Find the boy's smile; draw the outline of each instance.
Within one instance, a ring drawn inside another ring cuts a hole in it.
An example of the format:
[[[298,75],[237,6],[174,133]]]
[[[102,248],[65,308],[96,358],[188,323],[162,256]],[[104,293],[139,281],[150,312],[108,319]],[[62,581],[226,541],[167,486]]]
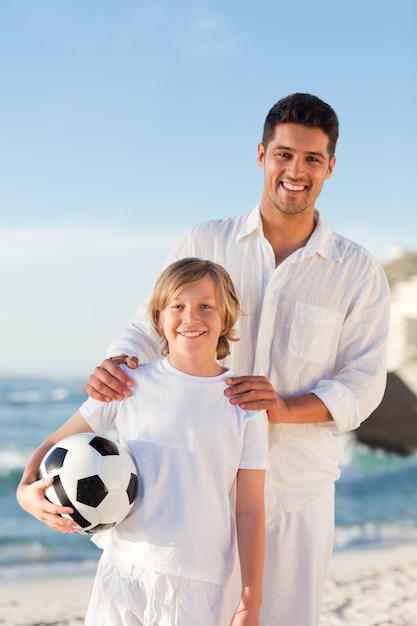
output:
[[[202,376],[211,376],[219,374],[222,370],[216,361],[216,351],[223,324],[220,312],[217,306],[214,282],[210,276],[206,276],[197,283],[184,287],[174,299],[167,304],[166,308],[161,311],[159,324],[169,344],[169,362],[179,370]]]

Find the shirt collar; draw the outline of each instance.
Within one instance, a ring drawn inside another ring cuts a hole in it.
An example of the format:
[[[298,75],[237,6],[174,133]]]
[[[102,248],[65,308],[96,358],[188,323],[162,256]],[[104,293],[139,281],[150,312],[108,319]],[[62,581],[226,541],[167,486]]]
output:
[[[314,217],[316,224],[316,226],[307,243],[302,250],[302,254],[303,258],[317,254],[329,260],[338,262],[342,262],[342,255],[337,245],[335,234],[328,226],[323,218],[317,210],[315,210]]]
[[[315,210],[314,217],[316,226],[305,247],[299,250],[299,258],[305,258],[318,254],[326,259],[338,262],[342,262],[342,256],[337,245],[335,235],[328,226],[318,210]],[[263,230],[260,212],[260,205],[258,204],[252,211],[246,214],[241,226],[237,239],[238,242],[256,232],[263,236]]]
[[[240,232],[238,233],[237,240],[239,242],[256,231],[263,235],[263,230],[259,207],[260,206],[258,203],[252,211],[246,214],[243,221],[241,225]]]

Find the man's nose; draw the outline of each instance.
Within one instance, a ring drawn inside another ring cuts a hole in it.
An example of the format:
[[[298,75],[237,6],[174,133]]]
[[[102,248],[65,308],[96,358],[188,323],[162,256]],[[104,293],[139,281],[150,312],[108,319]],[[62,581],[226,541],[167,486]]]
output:
[[[295,179],[302,176],[303,175],[304,167],[302,158],[294,156],[287,165],[287,169],[286,167],[287,172],[291,177]]]

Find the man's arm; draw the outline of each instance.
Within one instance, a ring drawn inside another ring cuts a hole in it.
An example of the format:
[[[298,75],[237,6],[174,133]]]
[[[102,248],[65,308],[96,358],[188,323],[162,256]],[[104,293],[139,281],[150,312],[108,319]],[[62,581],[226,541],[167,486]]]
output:
[[[230,398],[231,404],[238,404],[243,410],[266,410],[268,414],[269,423],[290,423],[297,424],[316,423],[333,421],[332,416],[322,401],[312,392],[284,400],[277,393],[268,379],[260,376],[242,376],[226,379],[226,384],[230,385],[225,391],[225,395]]]
[[[339,432],[345,432],[357,428],[372,412],[382,400],[386,382],[386,358],[390,308],[390,296],[388,284],[382,268],[377,267],[367,280],[360,283],[352,303],[352,307],[343,323],[337,345],[337,359],[332,366],[334,374],[321,376],[311,389],[295,397],[281,398],[267,378],[256,376],[245,376],[227,380],[230,386],[225,392],[232,404],[238,404],[245,409],[264,409],[268,411],[269,421],[273,423],[284,423],[302,424],[334,421]]]
[[[134,382],[120,366],[123,362],[129,369],[136,369],[139,362],[148,362],[154,360],[160,356],[160,338],[151,324],[147,310],[147,300],[138,308],[119,338],[110,345],[107,351],[106,359],[98,366],[94,370],[90,376],[86,385],[86,390],[90,397],[102,402],[108,402],[112,400],[120,400],[131,395],[131,388]]]
[[[86,390],[89,395],[98,401],[107,402],[114,400],[120,400],[131,395],[132,379],[119,367],[121,363],[125,363],[129,368],[134,369],[141,363],[149,362],[160,357],[160,338],[153,327],[148,314],[149,295],[136,311],[119,337],[109,347],[106,353],[106,358],[94,371],[90,376],[86,385]],[[170,252],[163,265],[163,269],[176,260],[189,256],[198,256],[191,247],[192,239],[187,231]]]

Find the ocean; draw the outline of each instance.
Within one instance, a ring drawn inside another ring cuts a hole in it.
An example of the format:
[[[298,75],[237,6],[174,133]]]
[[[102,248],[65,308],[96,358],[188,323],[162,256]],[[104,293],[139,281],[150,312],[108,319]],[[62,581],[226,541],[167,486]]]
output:
[[[94,574],[100,552],[87,536],[57,533],[20,509],[15,497],[15,491],[25,465],[31,453],[44,438],[71,415],[85,399],[84,381],[34,379],[0,378],[0,423],[2,436],[0,446],[0,582],[74,575]],[[342,466],[342,477],[336,484],[336,522],[335,551],[403,544],[417,540],[417,454],[405,457],[371,449],[356,442],[353,434],[344,435],[345,455]]]

